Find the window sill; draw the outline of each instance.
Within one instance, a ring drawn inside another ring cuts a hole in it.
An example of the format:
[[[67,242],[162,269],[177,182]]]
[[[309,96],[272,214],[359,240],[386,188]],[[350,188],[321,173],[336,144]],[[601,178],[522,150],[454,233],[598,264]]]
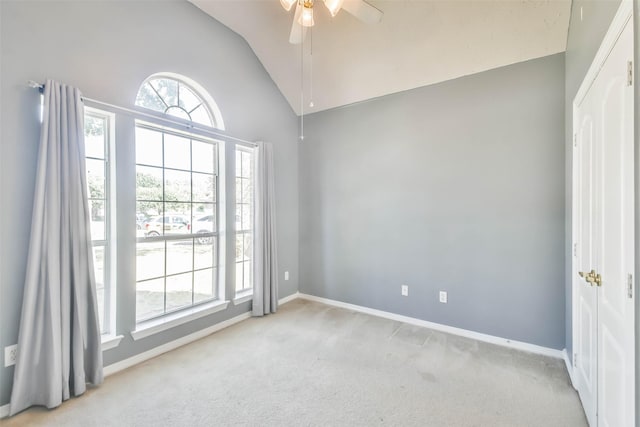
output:
[[[253,292],[251,291],[246,291],[235,295],[237,296],[233,299],[233,301],[234,305],[238,305],[245,302],[252,300],[253,296]]]
[[[132,338],[136,341],[143,338],[159,333],[177,326],[226,309],[230,301],[214,301],[214,302],[184,310],[164,316],[160,318],[143,322],[137,325],[137,329],[131,333]]]
[[[101,336],[101,350],[104,351],[112,349],[118,347],[121,341],[124,337],[123,335],[110,335],[106,334]]]

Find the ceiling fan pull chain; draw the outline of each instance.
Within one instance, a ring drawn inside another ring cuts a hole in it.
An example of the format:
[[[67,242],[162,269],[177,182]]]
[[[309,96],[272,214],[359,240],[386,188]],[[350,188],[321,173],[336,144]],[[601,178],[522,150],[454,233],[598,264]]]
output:
[[[304,38],[300,44],[300,56],[301,60],[300,65],[301,63],[300,78],[301,87],[300,96],[300,106],[301,110],[300,121],[300,141],[304,141],[304,53],[303,49],[304,45]]]
[[[310,84],[310,100],[309,107],[312,108],[314,107],[313,96],[313,27],[311,27],[310,30]]]

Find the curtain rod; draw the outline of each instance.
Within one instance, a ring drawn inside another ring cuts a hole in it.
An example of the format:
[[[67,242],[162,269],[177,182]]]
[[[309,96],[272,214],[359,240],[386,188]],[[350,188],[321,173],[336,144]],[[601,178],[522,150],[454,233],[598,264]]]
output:
[[[205,128],[194,126],[193,123],[179,122],[159,116],[108,103],[89,98],[82,96],[81,99],[91,103],[115,109],[139,116],[143,116],[175,125],[202,132],[212,135],[216,137],[229,139],[240,143],[256,147],[260,145],[254,141],[249,141]],[[26,86],[39,90],[40,94],[44,92],[45,85],[29,79]]]

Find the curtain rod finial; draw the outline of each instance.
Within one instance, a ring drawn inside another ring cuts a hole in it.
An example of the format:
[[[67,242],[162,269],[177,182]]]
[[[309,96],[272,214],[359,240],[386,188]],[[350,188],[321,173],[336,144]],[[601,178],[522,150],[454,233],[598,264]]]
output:
[[[42,90],[44,89],[44,85],[32,80],[30,80],[27,82],[27,86],[32,88],[36,88],[40,90]]]

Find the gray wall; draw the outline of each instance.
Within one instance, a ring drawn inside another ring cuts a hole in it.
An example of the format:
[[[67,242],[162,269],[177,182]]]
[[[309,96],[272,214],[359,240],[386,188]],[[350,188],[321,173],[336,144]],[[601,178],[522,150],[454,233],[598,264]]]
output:
[[[594,1],[590,0],[573,0],[565,57],[565,158],[566,164],[565,197],[565,254],[566,258],[565,269],[566,317],[566,346],[568,354],[572,354],[572,284],[571,280],[572,210],[572,140],[573,124],[572,109],[573,101],[618,8],[621,0]]]
[[[564,231],[565,222],[564,187],[565,172],[564,145],[564,54],[558,54],[330,111],[313,114],[305,118],[306,137],[300,148],[300,250],[301,292],[561,350],[565,346]],[[438,303],[438,290],[449,292],[449,304]],[[400,296],[400,284],[409,284],[409,298]]]
[[[291,280],[279,282],[281,298],[298,290],[298,151],[296,118],[287,103],[244,40],[188,3],[182,1],[134,2],[32,2],[0,1],[0,163],[0,191],[2,207],[0,215],[0,348],[16,343],[29,236],[39,131],[39,97],[36,91],[26,87],[26,80],[42,81],[51,78],[79,87],[88,97],[123,106],[132,106],[140,83],[153,72],[170,71],[185,75],[200,83],[215,99],[222,112],[228,133],[249,140],[261,140],[274,142],[275,154],[280,278],[284,270],[290,270]],[[119,348],[105,352],[106,365],[118,361],[249,310],[249,302],[134,343],[128,333],[132,319],[125,316],[117,330],[126,336]],[[135,283],[119,283],[119,311],[132,314],[135,301],[131,292]],[[0,370],[0,406],[8,403],[14,368]],[[133,194],[121,195],[124,199],[133,200]],[[128,150],[122,143],[117,149]]]

